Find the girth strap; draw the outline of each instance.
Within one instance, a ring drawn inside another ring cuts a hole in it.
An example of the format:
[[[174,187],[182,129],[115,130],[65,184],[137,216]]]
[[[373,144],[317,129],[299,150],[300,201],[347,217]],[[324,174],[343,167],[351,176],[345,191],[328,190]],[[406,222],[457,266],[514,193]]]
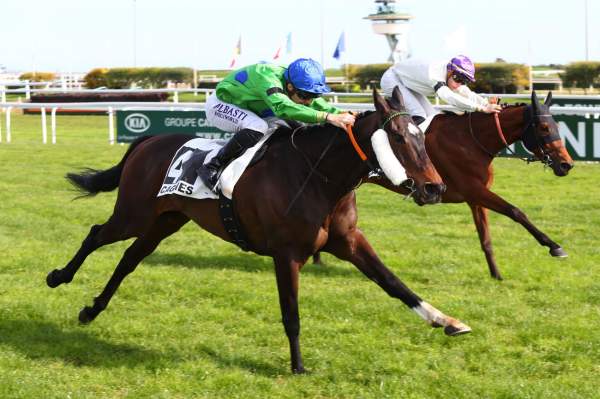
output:
[[[219,195],[219,211],[225,230],[230,237],[233,243],[239,246],[242,250],[246,251],[250,250],[246,233],[245,233],[236,216],[234,210],[233,201],[226,197],[221,192]]]

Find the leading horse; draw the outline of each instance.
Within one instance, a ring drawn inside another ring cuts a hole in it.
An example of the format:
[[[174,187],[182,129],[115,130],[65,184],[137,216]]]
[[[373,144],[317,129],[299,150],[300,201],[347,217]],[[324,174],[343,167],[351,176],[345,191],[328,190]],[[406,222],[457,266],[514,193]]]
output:
[[[356,214],[340,208],[343,198],[354,196],[353,190],[369,172],[369,167],[357,154],[341,129],[329,125],[297,129],[291,134],[272,141],[262,160],[248,169],[237,183],[233,195],[235,213],[247,236],[251,248],[255,253],[273,257],[283,324],[289,341],[292,371],[297,374],[304,371],[299,342],[298,282],[300,269],[315,251],[323,250],[350,262],[391,296],[402,301],[433,327],[444,327],[445,334],[454,335],[470,332],[470,328],[459,321],[445,315],[421,299],[400,281],[380,260],[356,224]],[[99,247],[133,237],[137,237],[126,251],[104,289],[91,306],[84,307],[78,317],[82,323],[90,323],[104,310],[124,278],[167,237],[177,231],[191,219],[208,232],[231,242],[219,216],[219,201],[210,199],[199,200],[173,195],[156,197],[174,153],[188,140],[190,136],[159,136],[140,138],[131,145],[120,163],[109,169],[67,175],[73,184],[89,195],[119,189],[114,211],[106,223],[93,226],[74,257],[64,268],[51,271],[45,280],[51,288],[70,282],[87,256]],[[384,100],[374,89],[373,96],[376,111],[359,117],[354,127],[357,142],[368,158],[387,165],[392,180],[394,162],[401,162],[417,190],[415,200],[418,204],[438,203],[445,187],[425,151],[424,136],[413,124],[404,107],[400,93],[396,88],[392,99]]]

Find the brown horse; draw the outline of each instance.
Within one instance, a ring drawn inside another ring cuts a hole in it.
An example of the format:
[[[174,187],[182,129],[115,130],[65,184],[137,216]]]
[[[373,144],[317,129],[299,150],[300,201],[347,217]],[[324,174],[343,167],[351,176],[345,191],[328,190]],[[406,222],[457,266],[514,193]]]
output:
[[[341,129],[327,125],[296,129],[292,135],[280,136],[272,140],[262,160],[248,169],[237,183],[233,197],[235,211],[253,252],[273,257],[283,323],[290,345],[292,372],[304,372],[299,343],[300,324],[297,299],[299,271],[309,257],[319,250],[327,251],[340,258],[349,261],[390,295],[401,300],[434,327],[443,326],[446,334],[453,335],[469,332],[471,328],[443,314],[422,300],[408,288],[381,262],[356,224],[356,214],[350,209],[341,209],[342,199],[355,196],[353,190],[369,172],[369,166],[359,158]],[[98,247],[133,237],[137,238],[124,254],[102,293],[94,299],[94,305],[83,307],[78,319],[83,323],[90,323],[104,310],[124,278],[136,268],[140,261],[153,252],[163,239],[179,230],[190,219],[209,232],[227,241],[231,241],[219,217],[219,201],[210,199],[199,200],[173,195],[156,197],[174,153],[190,138],[170,135],[139,139],[131,145],[119,164],[107,170],[68,175],[70,181],[89,195],[120,188],[112,217],[103,225],[94,225],[71,261],[62,269],[49,272],[46,283],[52,288],[71,281],[86,257]],[[439,202],[445,186],[425,153],[424,135],[415,128],[404,107],[399,91],[395,89],[393,99],[384,100],[375,90],[373,94],[376,111],[360,116],[355,125],[356,140],[370,160],[377,158],[380,163],[387,156],[401,161],[416,187],[415,201],[421,204]],[[384,138],[387,153],[375,144],[375,136]]]
[[[551,167],[556,176],[566,176],[573,166],[573,161],[566,150],[558,132],[558,127],[548,110],[553,96],[549,93],[543,105],[539,103],[535,92],[532,92],[531,105],[505,106],[499,116],[498,126],[493,116],[481,113],[461,115],[447,114],[436,116],[427,130],[426,139],[427,152],[447,186],[447,191],[443,194],[442,202],[449,203],[467,202],[472,212],[482,249],[485,254],[491,276],[499,280],[502,278],[493,255],[488,219],[488,208],[508,217],[525,227],[541,245],[549,247],[551,256],[566,257],[566,252],[555,242],[533,225],[522,211],[490,190],[493,180],[492,160],[498,152],[514,142],[521,140],[537,159]],[[372,177],[364,180],[405,194],[409,193],[405,188],[392,186],[384,177]],[[318,253],[314,262],[319,262]]]

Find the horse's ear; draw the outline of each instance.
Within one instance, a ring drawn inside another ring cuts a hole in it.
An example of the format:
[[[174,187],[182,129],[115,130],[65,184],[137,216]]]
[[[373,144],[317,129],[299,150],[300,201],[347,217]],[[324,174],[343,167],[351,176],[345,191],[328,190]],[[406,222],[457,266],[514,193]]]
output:
[[[544,103],[545,106],[550,106],[552,101],[552,93],[553,92],[549,91],[545,100]]]
[[[531,100],[532,104],[537,106],[539,104],[536,92],[533,89],[531,96]]]
[[[532,90],[531,98],[532,108],[534,112],[538,112],[537,111],[539,107],[539,102],[535,90]]]
[[[395,86],[393,90],[392,98],[399,104],[400,108],[401,111],[405,110],[405,104],[403,98],[403,97],[398,86]]]
[[[373,98],[375,107],[378,112],[383,113],[387,112],[389,108],[385,99],[380,95],[375,87],[373,89]]]

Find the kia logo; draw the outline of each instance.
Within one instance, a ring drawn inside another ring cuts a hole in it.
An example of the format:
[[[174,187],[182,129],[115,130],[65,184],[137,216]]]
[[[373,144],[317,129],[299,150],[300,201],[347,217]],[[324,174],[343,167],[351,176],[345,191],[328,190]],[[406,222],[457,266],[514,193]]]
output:
[[[150,119],[146,115],[139,113],[134,113],[127,116],[124,121],[125,127],[129,130],[136,133],[140,133],[144,132],[149,129],[151,124]]]

